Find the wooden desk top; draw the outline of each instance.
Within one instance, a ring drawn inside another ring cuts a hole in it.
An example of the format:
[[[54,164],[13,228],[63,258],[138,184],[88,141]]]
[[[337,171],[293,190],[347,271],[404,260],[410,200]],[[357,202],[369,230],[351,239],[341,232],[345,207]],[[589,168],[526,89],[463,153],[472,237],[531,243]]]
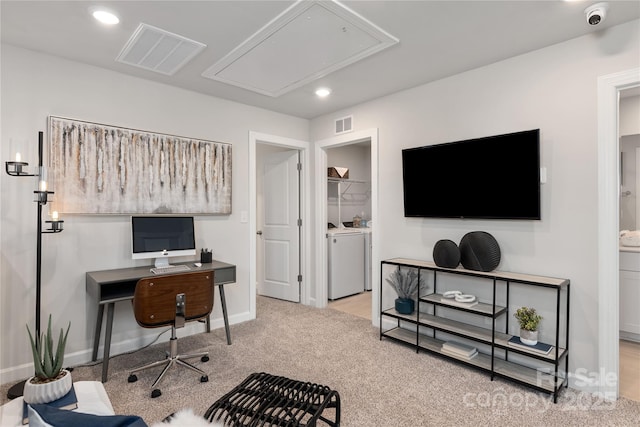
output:
[[[116,283],[130,281],[136,281],[142,278],[155,276],[150,270],[154,266],[143,266],[88,272],[86,274],[87,278],[99,285],[105,285],[111,283]],[[210,263],[206,263],[199,267],[194,266],[192,262],[177,263],[174,265],[188,265],[191,270],[167,274],[176,274],[203,271],[213,271],[223,273],[220,278],[221,280],[214,279],[216,285],[235,282],[235,265],[214,260]],[[223,270],[227,270],[233,275],[228,274]]]

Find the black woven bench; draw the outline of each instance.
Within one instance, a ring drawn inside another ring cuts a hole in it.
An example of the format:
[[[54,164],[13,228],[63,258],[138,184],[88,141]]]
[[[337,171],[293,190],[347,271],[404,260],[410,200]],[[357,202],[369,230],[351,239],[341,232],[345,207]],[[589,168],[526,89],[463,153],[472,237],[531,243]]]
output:
[[[329,426],[338,427],[340,423],[340,398],[338,393],[326,386],[305,382],[298,381],[265,373],[253,373],[240,384],[213,404],[205,413],[205,418],[211,422],[220,422],[227,426],[317,426],[319,421]]]

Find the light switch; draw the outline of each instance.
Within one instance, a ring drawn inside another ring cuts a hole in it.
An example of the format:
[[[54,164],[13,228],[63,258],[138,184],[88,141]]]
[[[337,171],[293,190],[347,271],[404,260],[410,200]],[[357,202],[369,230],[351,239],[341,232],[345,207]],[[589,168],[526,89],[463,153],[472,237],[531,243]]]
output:
[[[248,212],[246,211],[241,211],[240,216],[240,222],[243,223],[247,223],[248,221]]]

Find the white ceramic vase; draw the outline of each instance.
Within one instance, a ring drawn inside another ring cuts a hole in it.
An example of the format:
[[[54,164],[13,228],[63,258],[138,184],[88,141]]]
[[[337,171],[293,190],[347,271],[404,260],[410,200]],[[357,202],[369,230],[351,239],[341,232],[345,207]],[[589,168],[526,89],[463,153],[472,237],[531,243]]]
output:
[[[25,383],[23,395],[25,403],[34,404],[48,403],[56,400],[66,395],[71,390],[72,382],[71,373],[66,370],[62,370],[65,374],[59,379],[47,383],[37,384],[32,383],[31,381],[33,377],[29,378]]]
[[[531,331],[523,329],[520,329],[520,339],[522,343],[528,345],[532,346],[537,344],[538,340],[538,331]]]

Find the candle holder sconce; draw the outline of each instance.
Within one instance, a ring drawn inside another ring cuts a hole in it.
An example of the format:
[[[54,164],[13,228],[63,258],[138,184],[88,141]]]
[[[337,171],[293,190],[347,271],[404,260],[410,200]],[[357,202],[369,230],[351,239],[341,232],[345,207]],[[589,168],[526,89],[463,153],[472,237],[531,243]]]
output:
[[[46,230],[43,230],[42,233],[58,233],[62,231],[63,231],[63,225],[64,221],[62,220],[48,220],[44,223],[50,224],[50,228]]]
[[[7,174],[11,176],[19,177],[34,176],[38,176],[35,174],[30,174],[24,171],[23,172],[23,168],[28,166],[28,162],[16,161],[6,161],[5,164],[5,169]]]

